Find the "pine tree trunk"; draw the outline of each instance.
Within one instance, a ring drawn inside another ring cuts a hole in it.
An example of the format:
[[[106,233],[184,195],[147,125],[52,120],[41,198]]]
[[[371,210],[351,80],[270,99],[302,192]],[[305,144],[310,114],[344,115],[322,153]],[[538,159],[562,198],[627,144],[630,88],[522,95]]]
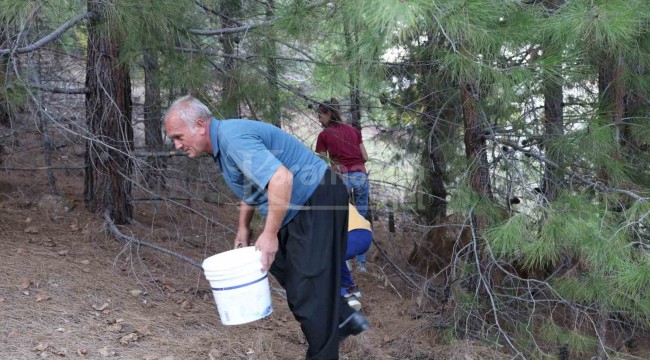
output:
[[[473,190],[482,195],[491,198],[492,196],[489,174],[489,167],[487,155],[487,147],[484,134],[486,118],[479,108],[479,95],[478,90],[475,84],[468,82],[461,85],[462,104],[464,123],[464,140],[466,156],[472,163],[470,183]]]
[[[598,74],[598,82],[600,105],[599,107],[602,114],[609,117],[614,125],[615,133],[614,137],[616,142],[619,146],[624,143],[623,137],[624,131],[623,117],[625,110],[625,99],[623,79],[624,70],[622,58],[618,56],[605,55],[602,61],[599,65]],[[597,175],[601,182],[608,183],[612,182],[609,176],[605,169],[600,169]],[[611,157],[615,160],[622,160],[622,155],[620,147]]]
[[[562,165],[562,158],[559,151],[552,148],[555,140],[563,136],[563,111],[562,107],[563,95],[562,85],[549,78],[543,79],[544,99],[544,127],[545,131],[544,146],[547,158],[558,165]],[[552,201],[556,199],[558,195],[558,191],[562,186],[562,169],[555,169],[545,165],[544,176],[542,183],[543,193],[548,201]]]
[[[162,149],[163,143],[162,133],[160,88],[159,81],[158,58],[156,54],[150,50],[144,50],[144,57],[145,92],[144,111],[145,137],[145,145],[148,150],[158,150]]]
[[[109,211],[116,224],[125,224],[132,218],[132,206],[130,202],[131,188],[130,179],[132,167],[132,161],[128,155],[133,149],[133,132],[131,120],[132,110],[129,70],[119,59],[121,43],[118,33],[109,27],[100,31],[99,26],[108,7],[114,5],[117,0],[87,0],[88,11],[92,11],[99,15],[98,19],[90,21],[87,48],[86,86],[88,92],[86,96],[86,117],[88,129],[92,137],[86,143],[85,168],[85,184],[84,199],[89,210],[99,212]]]
[[[236,76],[235,72],[236,66],[235,61],[232,56],[234,56],[236,47],[239,41],[238,34],[223,34],[222,39],[224,57],[223,64],[223,68],[224,72],[222,80],[222,98],[220,110],[220,115],[226,118],[239,118]],[[220,17],[222,28],[236,27],[236,23],[232,20],[240,13],[240,2],[237,0],[221,0],[221,17]]]
[[[42,113],[42,97],[39,90],[34,90],[35,110],[35,114],[38,120],[38,129],[42,137],[43,143],[43,148],[44,162],[47,169],[46,171],[47,175],[51,195],[59,195],[56,185],[56,180],[52,166],[51,158],[53,149],[49,132],[49,120],[47,115]],[[30,79],[33,84],[39,86],[41,85],[40,78],[40,66],[34,58],[37,54],[33,52],[28,55],[28,66],[30,74]]]
[[[271,91],[269,95],[270,105],[270,119],[272,124],[280,128],[282,127],[281,108],[278,84],[278,65],[275,58],[277,54],[277,49],[275,40],[270,39],[270,49],[269,56],[267,60],[267,71],[269,75],[269,86]],[[268,21],[274,18],[275,4],[275,0],[267,0],[266,5],[266,16]]]
[[[8,63],[8,55],[0,55],[0,125],[9,125],[10,121],[9,107],[7,102],[6,95],[7,74],[6,71]],[[4,49],[8,48],[7,35],[5,29],[0,27],[0,49]]]
[[[623,118],[625,110],[625,91],[623,79],[624,71],[624,66],[622,57],[618,56],[605,56],[605,59],[600,63],[598,77],[599,98],[601,102],[600,107],[601,111],[611,118],[615,128],[615,133],[616,141],[619,145],[623,143]]]
[[[461,84],[461,95],[464,123],[464,140],[466,156],[470,164],[470,184],[473,190],[484,197],[492,198],[492,194],[490,180],[489,167],[487,155],[487,146],[484,133],[486,124],[486,118],[480,107],[479,88],[472,82],[466,82]],[[483,243],[477,240],[481,238],[482,232],[487,228],[487,219],[485,215],[477,214],[472,214],[472,220],[473,232],[475,235],[475,243],[473,252],[478,259],[481,273],[485,274],[487,270],[487,257],[483,255]],[[473,280],[468,283],[468,289],[475,289],[479,284]],[[481,287],[481,291],[486,290]]]
[[[558,169],[552,168],[546,164],[542,164],[544,167],[544,174],[541,187],[544,195],[548,201],[553,201],[557,198],[559,189],[562,187],[563,179],[562,159],[561,152],[553,148],[556,140],[562,137],[564,133],[563,112],[563,92],[562,83],[555,80],[547,75],[542,81],[542,86],[544,97],[544,142],[543,146],[546,152],[546,157],[561,167]],[[557,10],[560,6],[564,4],[565,0],[543,0],[542,2],[544,7],[549,10]],[[543,49],[547,54],[553,51],[550,46],[543,46]]]
[[[470,164],[470,184],[473,190],[485,197],[492,198],[492,189],[490,185],[490,171],[487,156],[487,146],[484,135],[485,125],[485,117],[479,107],[479,91],[475,84],[470,82],[461,83],[461,100],[463,104],[463,117],[465,128],[464,143],[465,141],[465,154]],[[472,221],[473,233],[477,235],[474,239],[478,239],[485,228],[487,222],[484,216],[476,215],[472,215]],[[482,253],[482,244],[476,243],[472,251],[477,258],[480,266],[479,270],[482,274],[487,271],[486,257]],[[474,289],[478,286],[477,279],[468,282],[468,289]]]
[[[439,122],[437,118],[428,121],[429,127],[429,139],[426,152],[427,160],[427,182],[426,187],[428,198],[427,220],[430,225],[446,216],[447,204],[445,199],[447,194],[444,182],[444,159],[440,150],[440,143]]]
[[[143,54],[145,83],[144,119],[145,133],[145,145],[148,150],[153,151],[159,151],[163,148],[161,103],[158,61],[158,56],[153,50],[145,49]],[[162,172],[166,165],[166,158],[160,157],[153,157],[147,160],[151,169],[145,169],[144,174],[146,183],[158,193],[160,193],[165,183],[165,179]]]
[[[424,110],[421,116],[422,123],[426,125],[428,133],[424,159],[426,171],[426,182],[424,186],[427,192],[427,218],[428,224],[432,224],[446,216],[447,204],[446,200],[447,193],[444,182],[445,172],[445,160],[442,153],[441,148],[442,143],[448,139],[443,130],[445,122],[449,122],[447,118],[455,115],[455,109],[449,112],[448,99],[441,100],[436,94],[434,82],[439,75],[433,68],[433,65],[426,65],[419,70],[424,84],[423,92]],[[422,63],[428,63],[426,60]]]
[[[631,124],[633,118],[647,118],[649,113],[648,110],[648,104],[650,104],[650,100],[647,92],[637,88],[638,89],[631,89],[627,96],[625,98],[624,129],[623,136],[626,141],[625,145],[629,146],[628,152],[631,152],[632,156],[635,157],[641,153],[650,151],[650,139],[640,140],[631,135],[634,130]],[[634,76],[647,78],[649,74],[648,69],[641,64],[637,64],[636,68],[634,72]]]
[[[614,60],[613,67],[614,65],[614,70],[611,87],[612,87],[612,119],[615,127],[616,139],[617,143],[622,147],[627,142],[624,136],[625,132],[623,119],[625,111],[625,87],[623,78],[624,74],[624,64],[622,56],[617,56]]]
[[[358,73],[355,66],[351,65],[348,73],[350,90],[350,109],[349,124],[361,131],[361,105],[360,96],[358,88]],[[347,18],[344,23],[344,35],[346,44],[346,48],[348,56],[348,60],[352,60],[352,54],[354,50],[356,33],[357,32],[350,28],[353,27]]]

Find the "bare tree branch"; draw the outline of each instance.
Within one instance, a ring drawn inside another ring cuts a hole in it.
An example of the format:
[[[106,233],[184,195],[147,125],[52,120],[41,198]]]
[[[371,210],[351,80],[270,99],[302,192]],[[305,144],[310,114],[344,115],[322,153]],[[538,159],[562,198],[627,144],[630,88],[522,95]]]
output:
[[[257,24],[245,25],[236,27],[217,29],[207,30],[193,29],[189,29],[188,32],[192,34],[206,36],[211,36],[236,33],[245,32],[260,27],[264,27],[272,25],[276,20],[271,21],[267,21],[261,22]]]
[[[29,84],[29,87],[39,90],[40,90],[52,93],[67,94],[85,94],[88,92],[86,88],[66,88],[50,87],[34,84]]]
[[[117,239],[122,241],[135,243],[139,246],[144,246],[164,253],[173,256],[190,264],[201,269],[202,269],[202,265],[190,258],[154,244],[149,243],[132,236],[128,236],[119,231],[117,227],[114,223],[108,211],[103,214],[108,227],[111,232]]]
[[[228,34],[243,32],[246,32],[256,28],[270,26],[277,22],[277,19],[267,21],[263,21],[256,24],[242,25],[242,26],[226,28],[218,29],[207,30],[193,29],[189,29],[188,32],[192,34],[204,36],[210,36]],[[319,1],[312,4],[306,6],[306,9],[312,9],[320,6],[328,2],[327,0],[323,1]]]
[[[44,167],[26,168],[20,168],[4,167],[0,167],[0,169],[7,171],[33,171],[54,170],[82,170],[86,167],[80,166],[71,166],[67,167],[63,166],[42,166]]]
[[[226,57],[238,60],[244,61],[255,58],[268,58],[267,56],[261,55],[250,55],[240,56],[228,54],[215,50],[211,49],[200,49],[180,47],[175,47],[174,49],[181,52],[190,53],[198,53],[207,56],[215,56]],[[333,63],[322,62],[311,59],[307,59],[275,56],[273,59],[300,62],[312,63],[320,65],[329,66],[337,66]]]
[[[138,157],[168,157],[183,156],[187,156],[185,153],[177,151],[168,151],[154,152],[140,151],[136,151],[131,154],[132,155]]]
[[[21,48],[13,49],[0,49],[0,56],[5,55],[11,53],[20,54],[30,52],[35,50],[47,44],[56,39],[63,33],[83,20],[88,19],[94,19],[97,15],[92,12],[86,12],[86,13],[78,15],[71,19],[66,22],[49,34],[32,44]]]
[[[583,176],[576,173],[571,175],[581,182],[592,187],[597,190],[608,193],[619,193],[627,195],[636,200],[641,201],[648,201],[649,197],[643,197],[631,191],[609,187],[601,183],[591,181]],[[530,156],[556,169],[559,168],[559,165],[540,154],[520,146],[516,143],[499,138],[489,134],[484,134],[486,138],[510,147],[516,150],[521,151]]]

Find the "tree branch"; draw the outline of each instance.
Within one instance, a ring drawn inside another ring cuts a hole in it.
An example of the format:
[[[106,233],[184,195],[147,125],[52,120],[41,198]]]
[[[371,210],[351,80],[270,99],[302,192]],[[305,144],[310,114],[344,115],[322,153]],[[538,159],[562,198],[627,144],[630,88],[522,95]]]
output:
[[[34,43],[25,47],[14,49],[0,49],[0,56],[5,55],[11,53],[20,54],[30,52],[35,50],[43,46],[56,39],[63,33],[67,30],[83,20],[96,18],[97,14],[90,12],[86,12],[86,13],[78,15],[64,23],[58,28],[51,33],[42,38]]]
[[[114,223],[110,216],[109,211],[104,212],[104,217],[107,225],[112,234],[119,240],[124,241],[128,243],[132,242],[140,246],[145,246],[164,253],[175,257],[201,269],[202,269],[202,265],[190,258],[154,244],[149,243],[136,238],[137,237],[128,236],[120,232],[116,225]]]
[[[196,29],[188,29],[188,32],[192,34],[204,36],[210,36],[235,33],[244,32],[257,28],[270,26],[277,22],[277,19],[271,19],[273,20],[263,21],[256,24],[244,25],[236,27],[225,28],[219,29],[206,30]],[[325,0],[323,1],[318,1],[312,4],[306,6],[306,9],[312,9],[320,6],[328,2],[330,0]]]
[[[262,55],[251,55],[239,56],[230,54],[226,54],[216,50],[208,49],[202,49],[179,47],[175,47],[174,49],[181,52],[188,53],[198,53],[202,55],[209,56],[216,56],[232,58],[232,59],[244,61],[255,58],[263,58],[268,59],[269,57]],[[335,66],[336,64],[331,63],[321,62],[311,59],[306,59],[286,57],[276,56],[272,59],[300,62],[312,63],[325,66]]]
[[[609,187],[601,183],[594,182],[581,175],[575,173],[571,175],[581,182],[592,187],[597,190],[608,193],[619,193],[627,195],[638,201],[648,201],[649,198],[641,196],[631,191]],[[524,153],[558,170],[559,165],[540,154],[520,146],[516,143],[498,138],[493,135],[488,131],[484,136],[486,138],[502,144]]]
[[[236,33],[245,32],[259,27],[263,27],[270,26],[278,20],[269,20],[271,21],[266,21],[256,24],[246,25],[235,27],[207,30],[193,29],[189,29],[188,32],[192,34],[204,36],[211,36]]]
[[[143,151],[136,151],[132,153],[132,155],[138,157],[166,157],[168,158],[176,156],[186,156],[186,154],[182,152],[174,151],[151,152]]]
[[[42,166],[44,167],[26,168],[22,168],[4,167],[0,167],[1,170],[8,171],[33,171],[54,170],[82,170],[86,168],[83,166],[71,166],[67,167],[63,166]]]
[[[29,87],[40,90],[52,93],[67,94],[85,94],[88,92],[86,88],[67,88],[49,87],[33,84],[29,84]]]

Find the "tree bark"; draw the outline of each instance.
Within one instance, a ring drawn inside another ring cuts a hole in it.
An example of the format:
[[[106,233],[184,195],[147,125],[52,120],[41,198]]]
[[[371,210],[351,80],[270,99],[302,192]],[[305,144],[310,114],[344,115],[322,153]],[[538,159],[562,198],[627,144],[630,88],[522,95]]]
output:
[[[152,152],[157,152],[163,150],[162,121],[161,104],[158,59],[157,53],[149,49],[145,49],[143,54],[145,82],[144,118],[145,134],[145,145],[146,149]],[[144,174],[145,180],[149,187],[153,189],[156,193],[160,193],[165,183],[165,178],[162,172],[166,167],[166,159],[161,157],[149,157],[146,162],[151,165],[149,169],[145,169]]]
[[[349,71],[348,71],[350,91],[350,109],[349,124],[361,131],[361,104],[359,91],[358,89],[359,83],[357,67],[353,65],[353,58],[352,54],[355,48],[355,42],[357,34],[354,30],[352,25],[347,18],[344,23],[344,34],[348,60],[350,64]]]
[[[615,140],[619,147],[611,157],[615,160],[622,160],[622,153],[620,147],[624,142],[623,138],[624,130],[623,117],[625,110],[623,77],[624,70],[622,58],[618,56],[605,55],[599,64],[598,73],[598,84],[600,104],[599,109],[602,115],[611,119],[615,130]],[[611,176],[607,172],[605,168],[601,168],[598,172],[597,176],[599,180],[606,184],[611,184]]]
[[[541,186],[543,194],[548,201],[553,201],[557,198],[559,190],[563,185],[563,158],[560,151],[554,148],[556,140],[562,137],[564,133],[563,112],[563,89],[560,76],[556,82],[550,75],[545,75],[542,81],[542,86],[544,97],[544,142],[543,147],[545,150],[547,158],[559,166],[558,168],[549,167],[546,163],[541,163],[544,168],[544,173]],[[543,0],[542,3],[545,8],[552,11],[557,10],[566,0]],[[544,51],[547,55],[552,52],[557,54],[562,52],[554,49],[549,42],[542,46]]]
[[[648,93],[639,88],[631,88],[625,98],[624,125],[623,138],[626,140],[625,145],[629,147],[628,151],[633,158],[637,158],[640,153],[650,151],[650,139],[641,140],[633,135],[635,123],[639,124],[637,120],[636,123],[633,119],[645,118],[647,122],[648,114],[650,114],[649,107],[650,102],[648,97]],[[634,75],[638,77],[648,77],[648,69],[641,64],[637,64],[634,71]]]
[[[86,86],[88,90],[86,97],[86,120],[91,137],[86,143],[85,166],[85,182],[84,199],[89,210],[99,212],[107,210],[117,224],[125,224],[132,218],[131,189],[130,179],[133,163],[128,154],[133,150],[133,132],[131,120],[132,105],[129,72],[128,67],[119,61],[120,49],[122,45],[121,35],[109,25],[100,31],[99,26],[102,18],[109,6],[113,6],[117,0],[87,0],[88,10],[99,15],[99,20],[93,19],[89,25],[87,48]]]
[[[464,140],[466,156],[469,163],[470,185],[475,192],[486,198],[492,198],[486,140],[485,136],[486,118],[480,107],[480,99],[478,86],[473,82],[462,82],[461,87],[461,95],[464,123]],[[482,214],[472,213],[472,225],[475,243],[472,249],[476,257],[480,272],[486,275],[488,257],[483,253],[484,243],[479,241],[482,237],[483,232],[488,225],[486,215]],[[480,278],[475,278],[468,282],[468,290],[478,289],[481,282]],[[485,288],[481,286],[481,292],[485,292]]]
[[[0,125],[7,125],[10,123],[10,119],[9,106],[7,100],[6,94],[7,74],[6,70],[8,65],[8,55],[0,55]],[[0,48],[4,48],[8,47],[7,34],[5,29],[0,27]]]
[[[467,159],[472,163],[471,167],[470,184],[473,190],[482,195],[491,198],[492,194],[489,173],[489,166],[487,156],[487,147],[484,134],[486,119],[479,107],[479,95],[477,86],[471,82],[466,82],[461,85],[461,92],[464,123],[464,140],[466,155]]]
[[[163,145],[161,118],[161,104],[159,78],[158,59],[157,55],[151,50],[144,50],[144,57],[145,92],[144,111],[145,137],[145,144],[147,149],[152,151],[161,150]]]
[[[42,137],[43,143],[43,148],[44,162],[47,169],[46,171],[47,175],[51,195],[59,195],[56,185],[56,178],[53,171],[51,158],[53,149],[49,133],[49,120],[46,114],[43,113],[42,108],[42,98],[39,90],[35,90],[34,95],[35,107],[34,112],[38,120],[38,129]],[[38,54],[31,52],[28,57],[28,61],[30,74],[30,81],[40,86],[40,65],[34,57]]]
[[[276,58],[277,52],[277,48],[275,40],[269,39],[270,45],[269,57],[267,59],[267,71],[269,76],[268,80],[270,89],[269,100],[270,120],[272,124],[280,128],[282,127],[281,108],[278,84],[278,64]],[[267,21],[271,21],[274,17],[275,5],[275,0],[267,0],[266,5],[266,13]]]
[[[428,132],[427,137],[427,145],[425,149],[424,158],[426,173],[426,178],[424,186],[427,193],[427,211],[426,215],[428,224],[433,224],[446,217],[447,204],[446,199],[447,193],[444,182],[445,172],[445,161],[441,148],[442,143],[448,140],[444,130],[447,126],[450,117],[455,115],[455,109],[449,109],[449,99],[441,99],[436,93],[435,79],[439,78],[439,73],[433,69],[433,65],[426,65],[419,69],[422,78],[423,86],[422,97],[424,104],[424,110],[421,115],[421,120]],[[428,63],[426,60],[421,63]]]
[[[561,166],[562,162],[562,157],[559,151],[553,149],[554,141],[563,136],[564,131],[563,122],[563,110],[562,108],[563,94],[562,84],[558,83],[552,79],[548,78],[543,80],[544,102],[544,130],[545,128],[544,146],[547,158]],[[562,187],[563,178],[561,168],[555,169],[543,163],[544,169],[544,177],[542,183],[542,189],[545,196],[548,201],[552,201],[557,198],[559,189]]]
[[[223,63],[222,98],[220,110],[221,116],[228,118],[238,118],[239,116],[237,87],[235,69],[236,71],[236,65],[234,57],[236,47],[239,40],[237,33],[224,33],[222,37],[223,49],[224,56]],[[238,0],[222,0],[221,5],[221,24],[223,29],[233,28],[238,25],[232,20],[240,11],[240,4]]]

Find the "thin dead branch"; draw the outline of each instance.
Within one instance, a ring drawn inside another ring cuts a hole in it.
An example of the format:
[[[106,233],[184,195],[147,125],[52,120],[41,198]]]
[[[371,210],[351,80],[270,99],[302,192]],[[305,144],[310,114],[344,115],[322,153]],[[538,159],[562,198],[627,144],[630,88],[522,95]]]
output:
[[[644,202],[648,201],[649,197],[643,197],[631,191],[609,187],[601,183],[592,181],[581,175],[575,173],[571,175],[584,184],[594,188],[596,190],[607,193],[619,193],[627,195],[636,200]],[[512,148],[532,157],[556,169],[560,166],[537,152],[525,148],[511,141],[505,140],[485,133],[485,138],[489,139]]]
[[[27,53],[35,50],[55,40],[62,34],[66,31],[80,22],[87,19],[93,19],[98,15],[92,12],[86,12],[86,13],[78,15],[71,19],[66,22],[49,34],[32,44],[24,47],[13,49],[0,49],[0,56],[5,55],[10,53],[19,54]]]
[[[263,21],[255,24],[251,24],[234,27],[225,28],[219,29],[206,30],[196,29],[188,29],[188,32],[192,34],[204,36],[211,36],[244,32],[248,32],[249,31],[257,28],[270,26],[277,22],[277,19],[271,19],[273,20]],[[307,6],[306,5],[306,9],[312,9],[318,7],[327,3],[329,1],[319,1],[315,3]]]
[[[29,84],[29,87],[35,89],[52,93],[65,94],[85,94],[88,92],[86,88],[68,88],[50,87],[34,84]]]
[[[107,210],[104,214],[105,221],[108,228],[115,237],[119,240],[129,243],[134,243],[140,246],[147,247],[177,258],[190,264],[198,268],[202,268],[201,264],[192,259],[188,257],[157,245],[147,242],[141,240],[133,236],[129,236],[122,233],[117,227],[110,216],[109,212]]]
[[[184,152],[174,151],[151,152],[144,151],[136,151],[131,154],[136,157],[162,157],[169,158],[177,156],[187,156]]]

